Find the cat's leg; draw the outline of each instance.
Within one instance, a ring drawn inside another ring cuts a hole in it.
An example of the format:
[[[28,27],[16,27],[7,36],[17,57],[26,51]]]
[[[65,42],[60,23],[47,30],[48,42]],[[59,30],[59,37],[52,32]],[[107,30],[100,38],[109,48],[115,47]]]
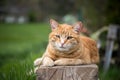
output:
[[[39,65],[42,66],[47,66],[45,67],[50,66],[48,67],[53,66],[54,66],[54,62],[51,58],[47,57],[41,57],[43,58],[39,58],[34,61],[34,66],[36,66],[34,70],[34,72],[35,74],[38,69],[39,69]]]
[[[37,58],[34,62],[34,67],[35,65],[34,72],[35,74],[37,70],[38,70],[39,66],[40,65],[42,64],[42,58]]]
[[[60,66],[69,65],[76,65],[83,64],[83,61],[80,59],[70,59],[66,58],[62,58],[57,60],[53,63],[56,65],[62,65]]]
[[[42,62],[42,66],[54,66],[54,61],[49,57],[44,57]]]
[[[54,66],[54,62],[51,58],[47,57],[41,57],[43,58],[39,58],[34,61],[34,66],[40,66],[38,65],[43,66]]]
[[[37,66],[41,64],[42,62],[42,58],[37,58],[34,62],[34,66]]]

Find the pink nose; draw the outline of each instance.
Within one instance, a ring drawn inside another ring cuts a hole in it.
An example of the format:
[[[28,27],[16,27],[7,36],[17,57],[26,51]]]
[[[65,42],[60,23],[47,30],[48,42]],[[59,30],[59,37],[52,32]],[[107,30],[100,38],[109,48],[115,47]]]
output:
[[[61,43],[61,47],[65,46],[64,45],[64,43]]]

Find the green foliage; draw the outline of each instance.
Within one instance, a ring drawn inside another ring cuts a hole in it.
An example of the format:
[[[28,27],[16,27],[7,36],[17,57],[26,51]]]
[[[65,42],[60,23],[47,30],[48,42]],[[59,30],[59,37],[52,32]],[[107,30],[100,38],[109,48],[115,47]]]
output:
[[[32,65],[33,60],[29,59],[30,60],[20,61],[14,61],[14,63],[10,62],[12,63],[5,64],[2,68],[1,66],[0,75],[0,79],[3,80],[35,80],[35,74],[32,72],[31,73],[30,75],[30,71],[34,71],[33,70],[33,65],[32,67],[33,63]]]
[[[103,70],[104,69],[100,68],[100,73],[99,74],[100,80],[120,80],[120,78],[119,74],[120,68],[114,65],[111,65],[111,66],[107,73],[105,75]]]
[[[32,50],[33,47],[36,47],[44,43],[45,44],[48,40],[47,41],[49,30],[50,32],[49,26],[48,26],[44,24],[18,24],[20,25],[16,24],[1,24],[0,27],[1,25],[0,30],[0,53],[5,53],[9,52],[10,53],[14,53],[19,51],[20,52],[26,52],[30,50]]]
[[[120,24],[120,17],[119,19],[120,15],[119,16],[120,12],[120,3],[119,5],[120,1],[120,0],[107,0],[107,4],[106,11],[107,22],[108,24],[112,23],[116,24]]]
[[[36,20],[36,13],[34,11],[30,11],[28,14],[29,21],[31,22],[35,22]]]
[[[50,29],[48,24],[40,23],[42,24],[36,23],[37,24],[32,23],[30,24],[0,24],[0,79],[3,80],[35,80],[35,74],[33,72],[29,73],[32,69],[33,71],[33,61],[37,58],[41,56],[44,51],[47,44],[48,38],[48,34],[50,31]]]

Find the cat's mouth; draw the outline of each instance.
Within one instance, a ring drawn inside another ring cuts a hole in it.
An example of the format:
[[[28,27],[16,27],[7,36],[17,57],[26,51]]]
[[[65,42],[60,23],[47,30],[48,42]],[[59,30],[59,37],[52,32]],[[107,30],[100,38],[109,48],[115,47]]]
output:
[[[64,48],[66,47],[60,46],[60,48]]]
[[[64,47],[59,47],[59,49],[66,50],[66,48]]]
[[[69,46],[64,45],[60,45],[56,44],[54,47],[56,50],[61,51],[69,51],[70,47],[69,49]]]
[[[69,51],[69,49],[65,47],[61,46],[63,47],[60,47],[56,48],[60,51]]]

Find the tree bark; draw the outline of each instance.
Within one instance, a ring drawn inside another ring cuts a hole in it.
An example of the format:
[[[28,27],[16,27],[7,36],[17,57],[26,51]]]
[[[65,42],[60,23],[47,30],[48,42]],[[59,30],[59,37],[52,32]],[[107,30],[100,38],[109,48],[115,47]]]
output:
[[[72,66],[61,66],[47,67],[40,67],[36,72],[37,76],[37,80],[98,80],[98,66],[94,64],[90,64],[92,65],[86,65]]]

